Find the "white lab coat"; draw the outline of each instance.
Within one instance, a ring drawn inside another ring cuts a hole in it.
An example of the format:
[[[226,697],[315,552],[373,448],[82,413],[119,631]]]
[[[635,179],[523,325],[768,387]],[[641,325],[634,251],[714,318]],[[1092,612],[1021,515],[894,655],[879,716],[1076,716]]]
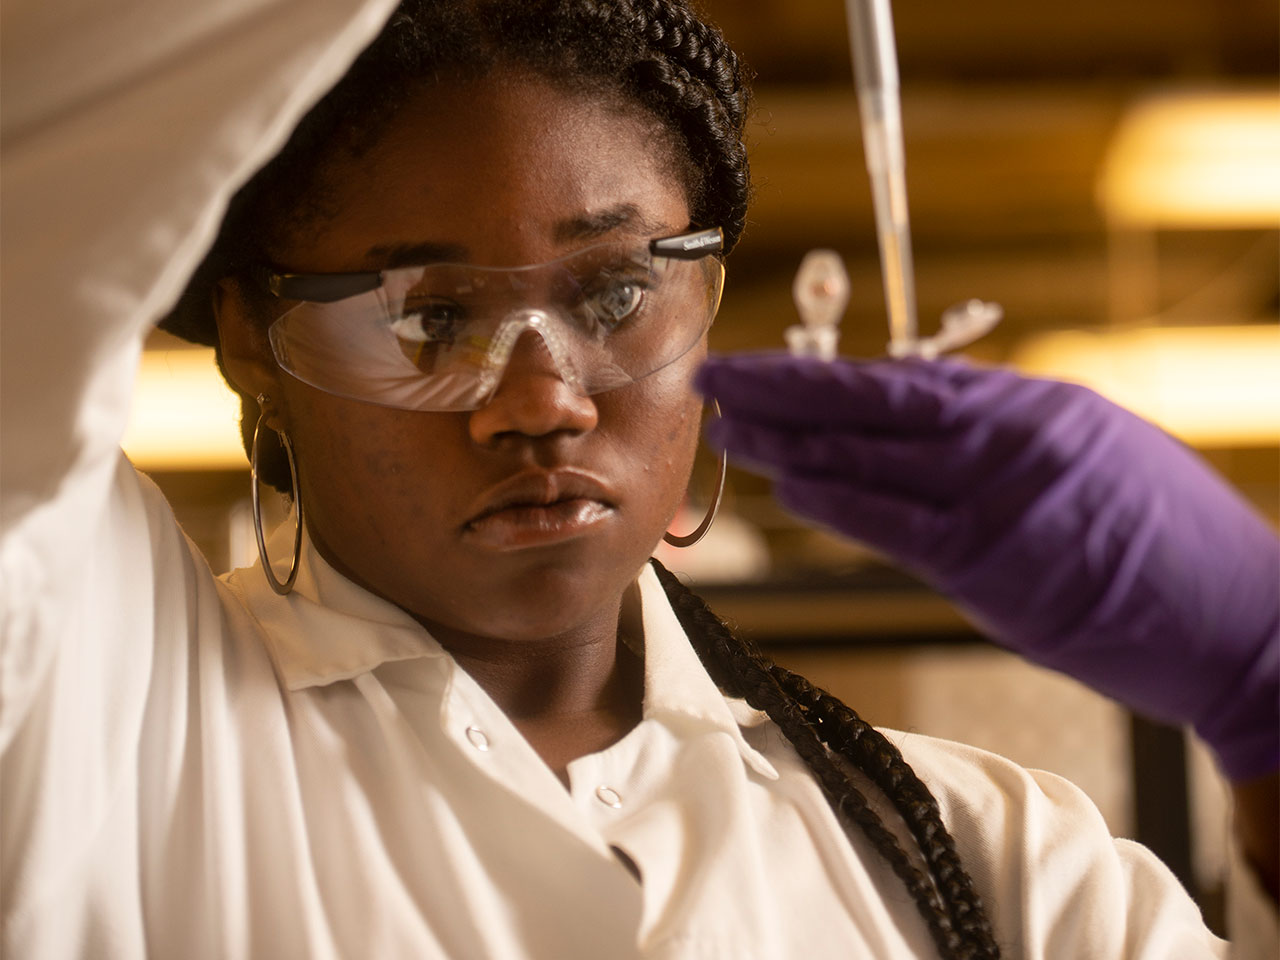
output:
[[[934,956],[926,930],[900,883],[860,836],[847,837],[804,767],[770,722],[714,690],[649,572],[629,598],[644,620],[645,720],[617,745],[572,763],[567,792],[491,700],[412,618],[340,577],[308,547],[295,593],[277,598],[254,569],[216,580],[153,488],[118,453],[142,334],[176,295],[209,241],[229,192],[278,147],[302,111],[336,78],[386,17],[390,2],[133,0],[107,8],[68,1],[6,5],[3,23],[3,439],[0,580],[0,894],[4,956],[63,957],[792,957],[823,951],[883,957]],[[1214,957],[1226,954],[1169,873],[1144,849],[1109,837],[1094,807],[1071,785],[964,746],[893,734],[938,799],[1009,957]],[[640,868],[639,884],[613,851],[619,849]]]

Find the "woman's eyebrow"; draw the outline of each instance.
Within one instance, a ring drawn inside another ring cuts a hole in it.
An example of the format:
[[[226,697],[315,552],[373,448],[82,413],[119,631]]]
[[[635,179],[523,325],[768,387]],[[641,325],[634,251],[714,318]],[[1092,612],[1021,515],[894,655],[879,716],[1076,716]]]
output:
[[[650,219],[642,215],[637,205],[630,203],[623,203],[598,212],[581,214],[559,221],[553,229],[554,240],[559,243],[596,239],[625,226],[630,233],[647,236],[673,232],[676,228]],[[467,247],[457,244],[430,242],[376,245],[367,250],[365,256],[368,262],[377,264],[383,269],[443,262],[465,262],[468,257]]]
[[[647,236],[671,231],[671,227],[646,218],[634,203],[623,203],[595,213],[585,213],[557,222],[554,231],[554,240],[561,243],[594,239],[605,235],[621,227],[628,227],[630,232]]]
[[[404,244],[378,245],[370,248],[365,255],[369,262],[375,262],[385,269],[392,269],[402,266],[415,266],[424,264],[444,262],[464,262],[468,256],[467,248],[457,244],[424,242]]]

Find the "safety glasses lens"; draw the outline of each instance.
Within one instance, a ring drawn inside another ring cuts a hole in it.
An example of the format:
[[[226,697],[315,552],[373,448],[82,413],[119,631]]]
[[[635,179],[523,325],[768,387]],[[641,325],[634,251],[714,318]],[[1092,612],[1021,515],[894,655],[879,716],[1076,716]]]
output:
[[[600,244],[547,264],[510,269],[440,264],[386,271],[377,289],[330,303],[301,303],[272,323],[270,339],[277,361],[291,375],[321,390],[353,399],[414,410],[468,410],[484,405],[517,342],[527,331],[541,337],[561,377],[577,392],[591,395],[643,377],[683,356],[701,337],[715,316],[723,279],[723,266],[712,256],[688,261],[652,256],[645,245]]]

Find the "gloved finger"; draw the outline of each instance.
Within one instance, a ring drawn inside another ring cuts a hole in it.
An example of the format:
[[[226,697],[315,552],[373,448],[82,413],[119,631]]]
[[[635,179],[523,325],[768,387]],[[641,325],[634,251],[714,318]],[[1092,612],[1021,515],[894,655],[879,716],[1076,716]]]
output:
[[[945,507],[974,492],[976,473],[984,463],[968,455],[967,446],[948,435],[893,436],[861,433],[850,429],[777,427],[723,416],[707,424],[706,437],[712,448],[727,451],[735,462],[768,476],[791,473],[845,482],[850,485]]]
[[[829,362],[780,354],[753,354],[709,358],[695,376],[694,387],[718,402],[725,413],[774,425],[852,426],[889,432],[934,430],[948,427],[957,397],[957,384],[972,376],[971,369],[954,361],[883,361],[864,363],[842,360]]]
[[[774,494],[780,504],[793,513],[860,542],[917,573],[928,573],[930,557],[944,547],[949,525],[946,513],[927,505],[890,494],[854,487],[842,481],[796,474],[783,474],[775,480]]]

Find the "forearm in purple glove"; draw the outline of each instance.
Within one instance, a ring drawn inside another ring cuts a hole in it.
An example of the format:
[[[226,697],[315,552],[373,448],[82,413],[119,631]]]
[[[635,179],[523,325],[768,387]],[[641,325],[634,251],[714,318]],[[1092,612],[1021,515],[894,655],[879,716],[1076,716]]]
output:
[[[1156,718],[1192,725],[1215,750],[1226,773],[1237,780],[1280,769],[1280,540],[1229,487],[1193,453],[1154,426],[1083,388],[950,361],[823,362],[780,355],[747,355],[709,359],[697,378],[698,389],[719,402],[723,417],[709,426],[709,438],[738,461],[773,476],[776,496],[789,509],[879,550],[954,599],[993,639]]]

